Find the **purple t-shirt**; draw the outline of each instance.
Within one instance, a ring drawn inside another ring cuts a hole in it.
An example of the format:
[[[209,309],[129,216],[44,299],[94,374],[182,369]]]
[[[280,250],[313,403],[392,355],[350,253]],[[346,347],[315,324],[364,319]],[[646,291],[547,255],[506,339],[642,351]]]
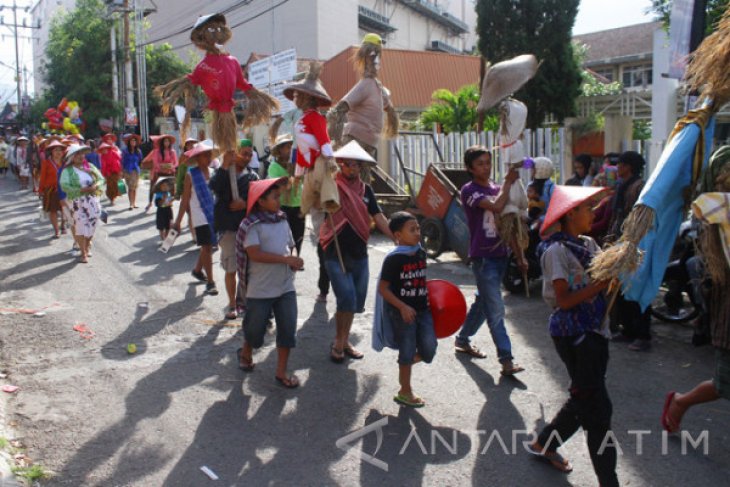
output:
[[[498,234],[495,216],[492,212],[479,207],[479,203],[486,198],[494,199],[500,193],[500,187],[490,181],[489,186],[483,186],[473,181],[464,185],[461,189],[461,201],[465,212],[470,234],[470,244],[469,257],[474,258],[494,258],[507,256],[508,251],[507,247],[502,241]]]

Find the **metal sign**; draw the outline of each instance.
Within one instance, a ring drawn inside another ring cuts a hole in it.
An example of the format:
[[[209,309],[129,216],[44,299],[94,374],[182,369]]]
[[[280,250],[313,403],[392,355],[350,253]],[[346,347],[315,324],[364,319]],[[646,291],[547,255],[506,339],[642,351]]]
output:
[[[296,74],[297,64],[296,49],[291,49],[279,52],[262,60],[248,64],[248,81],[257,88],[292,80]]]

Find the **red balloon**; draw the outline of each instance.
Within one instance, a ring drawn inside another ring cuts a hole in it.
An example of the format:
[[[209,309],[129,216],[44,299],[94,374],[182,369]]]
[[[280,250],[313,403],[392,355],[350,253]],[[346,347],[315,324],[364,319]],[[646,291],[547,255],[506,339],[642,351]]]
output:
[[[434,324],[435,332],[437,338],[445,338],[450,336],[457,332],[466,319],[467,309],[466,301],[464,296],[458,287],[449,281],[438,279],[427,280],[427,285],[430,307],[432,314]]]

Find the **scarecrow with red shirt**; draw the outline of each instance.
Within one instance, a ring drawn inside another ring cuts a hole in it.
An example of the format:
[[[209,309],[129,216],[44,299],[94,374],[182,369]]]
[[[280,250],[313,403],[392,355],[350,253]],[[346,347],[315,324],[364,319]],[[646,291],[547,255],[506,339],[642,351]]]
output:
[[[304,177],[302,192],[301,211],[305,216],[313,207],[332,213],[339,209],[339,194],[332,175],[338,168],[333,156],[332,144],[327,130],[327,120],[317,109],[331,105],[331,99],[319,80],[320,64],[312,62],[306,77],[303,81],[291,84],[284,89],[283,94],[289,99],[294,101],[296,105],[303,113],[294,128],[297,153],[295,177]]]

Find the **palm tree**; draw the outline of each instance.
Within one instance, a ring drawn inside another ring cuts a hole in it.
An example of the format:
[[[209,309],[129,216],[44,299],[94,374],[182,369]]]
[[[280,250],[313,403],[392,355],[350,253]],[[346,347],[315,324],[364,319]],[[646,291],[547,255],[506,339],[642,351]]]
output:
[[[463,86],[455,93],[447,89],[438,89],[431,95],[434,102],[420,115],[419,124],[423,129],[430,129],[436,122],[445,133],[455,132],[460,133],[476,130],[477,120],[476,108],[479,100],[479,91],[476,84]],[[485,121],[485,130],[497,130],[499,123],[496,115],[488,115]]]

